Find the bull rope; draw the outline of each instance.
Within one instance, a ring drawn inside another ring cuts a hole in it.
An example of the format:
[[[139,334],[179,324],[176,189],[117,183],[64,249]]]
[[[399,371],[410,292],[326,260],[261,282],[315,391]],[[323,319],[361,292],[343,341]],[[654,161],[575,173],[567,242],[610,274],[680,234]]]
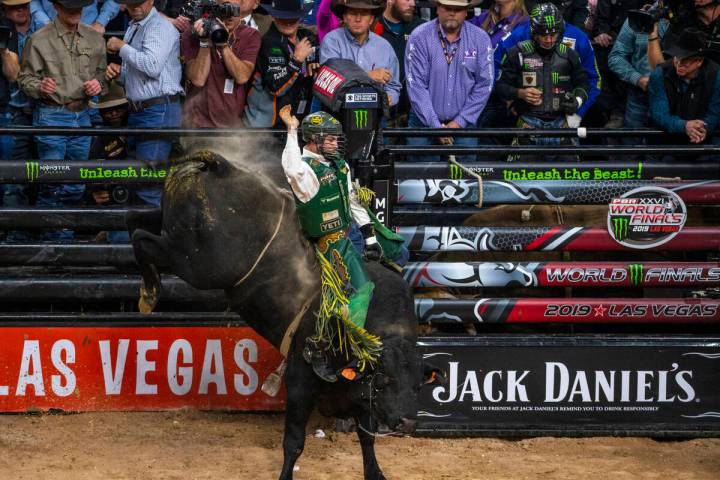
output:
[[[282,222],[284,216],[284,212],[286,203],[286,198],[284,195],[282,199],[282,204],[280,214],[274,231],[271,237],[262,250],[253,264],[250,270],[239,280],[234,284],[233,288],[238,286],[244,282],[253,272],[257,266],[263,258],[267,251],[279,232]]]
[[[448,155],[448,162],[456,166],[469,175],[476,178],[478,182],[478,200],[477,207],[482,208],[483,204],[484,190],[484,186],[482,177],[478,173],[473,171],[457,162],[455,155]]]

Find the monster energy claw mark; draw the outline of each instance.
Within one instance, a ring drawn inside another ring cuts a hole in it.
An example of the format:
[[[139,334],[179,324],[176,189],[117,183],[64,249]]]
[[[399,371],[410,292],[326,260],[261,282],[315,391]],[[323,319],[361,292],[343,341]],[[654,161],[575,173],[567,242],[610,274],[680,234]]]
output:
[[[463,177],[463,171],[459,166],[454,164],[450,164],[449,167],[450,179],[455,180],[461,180]]]
[[[39,175],[39,166],[38,162],[34,161],[26,162],[26,176],[28,181],[32,182],[37,180]]]
[[[629,264],[628,267],[628,272],[630,283],[635,286],[641,285],[644,281],[644,266],[641,264]]]
[[[613,223],[613,228],[614,234],[617,240],[622,240],[627,237],[628,231],[628,217],[617,217],[612,219]]]
[[[356,128],[363,128],[367,127],[368,121],[368,111],[364,109],[354,110],[355,120],[355,124]]]
[[[552,72],[552,82],[555,86],[556,85],[559,83],[559,73],[557,72]]]
[[[545,16],[545,20],[549,28],[554,28],[555,19],[554,16],[550,15],[546,15],[548,16]]]

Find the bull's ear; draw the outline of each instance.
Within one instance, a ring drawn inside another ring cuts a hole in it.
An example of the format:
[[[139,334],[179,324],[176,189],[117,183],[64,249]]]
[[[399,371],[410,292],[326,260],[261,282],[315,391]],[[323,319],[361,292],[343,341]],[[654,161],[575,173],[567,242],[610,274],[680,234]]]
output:
[[[424,368],[424,384],[438,384],[445,385],[447,382],[447,375],[445,371],[439,367],[430,363],[424,362],[423,366]]]

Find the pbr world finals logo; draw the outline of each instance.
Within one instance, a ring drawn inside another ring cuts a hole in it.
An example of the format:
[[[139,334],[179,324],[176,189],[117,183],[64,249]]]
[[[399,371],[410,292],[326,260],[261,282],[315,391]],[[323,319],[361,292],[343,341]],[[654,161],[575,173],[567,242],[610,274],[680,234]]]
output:
[[[607,225],[610,236],[621,245],[635,249],[649,249],[665,244],[677,235],[683,227],[687,218],[687,210],[685,204],[679,196],[670,190],[659,187],[641,187],[625,193],[619,198],[613,198],[609,206]]]

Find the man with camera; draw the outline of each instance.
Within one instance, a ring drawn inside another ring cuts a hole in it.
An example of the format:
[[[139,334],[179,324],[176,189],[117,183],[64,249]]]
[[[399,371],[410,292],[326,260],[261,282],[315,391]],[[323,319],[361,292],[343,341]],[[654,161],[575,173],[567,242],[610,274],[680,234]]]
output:
[[[665,61],[663,50],[669,49],[679,38],[684,30],[689,28],[697,30],[706,34],[707,42],[705,56],[712,59],[716,62],[720,62],[720,0],[677,0],[666,5],[658,0],[654,4],[644,7],[641,11],[629,12],[629,18],[636,20],[630,24],[635,30],[647,32],[652,28],[649,37],[647,55],[651,70]],[[665,36],[658,29],[658,22],[664,18],[669,18],[670,26]]]
[[[707,34],[693,29],[687,29],[682,32],[677,40],[666,52],[672,59],[658,66],[650,76],[648,87],[651,117],[654,123],[674,136],[668,139],[668,143],[680,143],[687,142],[696,144],[708,141],[713,134],[720,120],[720,67],[714,62],[706,58]]]
[[[132,128],[163,128],[180,127],[182,120],[181,102],[183,93],[181,85],[182,69],[180,62],[179,33],[172,23],[158,13],[153,4],[153,0],[117,0],[126,5],[132,20],[123,40],[113,36],[107,42],[107,52],[118,53],[122,60],[122,66],[112,63],[107,66],[106,75],[107,80],[118,78],[118,83],[124,84],[125,92],[129,102],[128,126]],[[137,159],[152,162],[162,162],[168,159],[171,148],[171,140],[164,138],[151,138],[138,137],[130,139],[130,150],[134,152]],[[146,203],[160,207],[161,187],[138,189],[137,196]]]
[[[188,80],[188,97],[185,107],[185,117],[190,125],[196,128],[230,128],[242,126],[241,118],[245,105],[245,86],[252,76],[261,42],[261,37],[257,30],[245,25],[239,4],[243,0],[220,0],[200,18],[195,21],[192,28],[183,33],[181,43],[181,52],[185,65],[185,73]]]

